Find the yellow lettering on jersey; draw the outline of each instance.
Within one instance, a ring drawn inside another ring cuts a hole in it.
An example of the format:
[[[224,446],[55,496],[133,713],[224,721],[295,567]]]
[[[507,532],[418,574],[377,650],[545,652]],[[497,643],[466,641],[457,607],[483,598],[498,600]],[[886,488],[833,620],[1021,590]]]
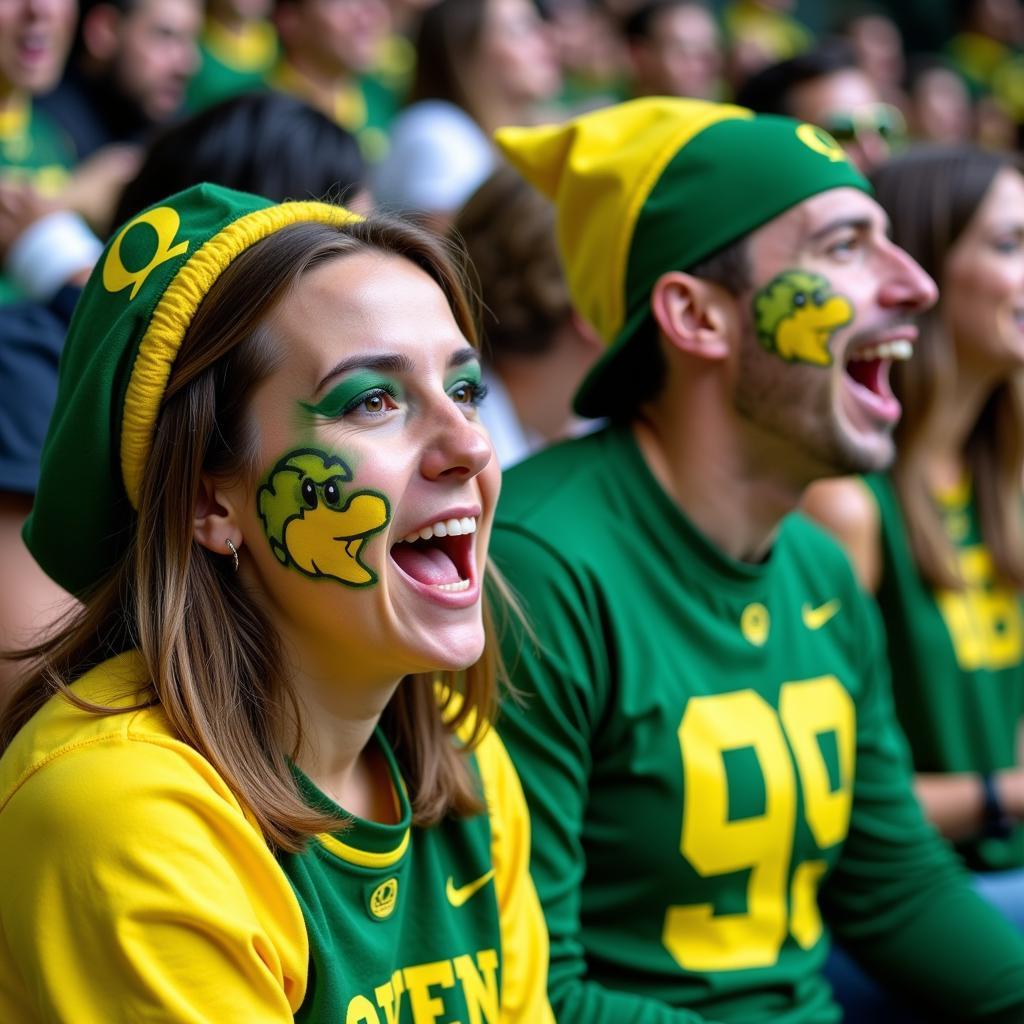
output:
[[[1018,595],[1008,588],[997,584],[991,557],[982,544],[960,550],[958,558],[960,572],[965,586],[960,590],[946,590],[936,593],[936,600],[949,632],[958,663],[964,671],[988,670],[996,671],[1019,664],[1024,657],[1024,624]]]
[[[378,1005],[384,1013],[385,1024],[398,1024],[400,1014],[401,998],[405,990],[402,972],[400,969],[394,972],[389,982],[375,988],[374,993]]]
[[[107,292],[116,293],[130,286],[132,290],[129,296],[129,301],[133,300],[149,275],[160,265],[183,254],[188,250],[189,242],[185,240],[176,245],[173,244],[180,225],[180,216],[172,207],[161,207],[144,212],[128,223],[117,236],[111,246],[103,265],[102,280]],[[155,231],[157,244],[154,254],[145,266],[135,271],[130,271],[125,267],[121,254],[122,242],[130,230],[144,223]]]
[[[346,1009],[345,1024],[397,1024],[411,1019],[411,1024],[435,1024],[440,1019],[447,1019],[457,1010],[457,1006],[447,1005],[444,994],[435,989],[457,989],[461,991],[468,1014],[467,1024],[499,1024],[501,1014],[498,975],[499,958],[495,949],[485,949],[472,954],[462,954],[453,959],[425,963],[396,970],[389,980],[372,989],[376,1005],[366,995],[357,995],[350,1000]],[[408,994],[407,1014],[403,1015],[403,997]]]
[[[499,1000],[497,978],[498,957],[495,950],[478,951],[476,965],[470,955],[460,955],[454,959],[454,970],[462,985],[468,1009],[469,1019],[468,1024],[499,1024]]]
[[[707,877],[749,869],[746,913],[716,914],[713,904],[667,907],[661,942],[683,969],[704,972],[774,966],[788,934],[807,949],[819,939],[822,930],[816,892],[826,863],[815,860],[796,864],[790,880],[797,807],[797,771],[802,784],[804,813],[816,844],[823,849],[845,838],[850,815],[855,744],[855,709],[848,692],[833,675],[785,683],[780,687],[779,712],[752,690],[690,698],[678,730],[682,758],[685,799],[679,852],[700,875]],[[752,747],[759,764],[765,788],[765,811],[759,816],[730,821],[725,751]],[[839,756],[839,783],[833,792],[817,737],[834,732]]]
[[[452,961],[444,960],[405,968],[403,974],[413,1019],[413,1024],[435,1024],[446,1012],[443,998],[431,994],[431,988],[438,986],[442,988],[454,988],[455,979]]]
[[[827,862],[816,860],[803,862],[796,867],[792,878],[791,894],[790,932],[799,945],[804,949],[809,950],[817,943],[823,933],[823,925],[817,899],[817,894],[821,879],[827,868]]]
[[[698,972],[773,964],[786,935],[786,906],[779,894],[785,892],[795,820],[796,796],[788,754],[773,708],[754,690],[690,698],[678,732],[683,758],[685,801],[680,852],[701,875],[709,876],[750,869],[747,897],[748,913],[719,915],[711,903],[669,908],[664,927],[664,943],[683,968]],[[765,783],[765,813],[759,817],[729,821],[729,798],[723,752],[740,747],[754,748]]]
[[[345,1020],[345,1024],[380,1024],[379,1018],[373,1005],[366,997],[359,995],[350,1000],[347,1009]]]
[[[842,841],[847,834],[852,803],[855,754],[855,707],[849,693],[833,675],[786,684],[780,692],[779,715],[795,756],[804,792],[805,815],[817,845],[824,850]],[[840,786],[832,791],[827,768],[818,745],[818,736],[833,731],[838,744]]]

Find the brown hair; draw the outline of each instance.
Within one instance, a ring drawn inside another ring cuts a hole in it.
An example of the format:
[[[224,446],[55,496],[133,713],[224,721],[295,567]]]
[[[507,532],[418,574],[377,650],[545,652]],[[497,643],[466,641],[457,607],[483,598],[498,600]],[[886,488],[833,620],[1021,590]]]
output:
[[[441,0],[423,12],[414,42],[417,57],[414,76],[408,95],[408,104],[429,100],[443,100],[458,106],[479,121],[473,102],[472,92],[467,81],[467,67],[471,64],[482,39],[486,16],[486,0]]]
[[[456,219],[454,231],[461,236],[479,279],[481,296],[492,316],[484,320],[487,355],[498,361],[504,355],[537,355],[551,348],[558,330],[566,324],[573,310],[561,267],[556,243],[554,206],[508,165],[502,163],[467,202]]]
[[[941,284],[948,253],[972,219],[1000,170],[1018,167],[1013,158],[967,146],[957,147],[923,147],[884,164],[871,175],[878,200],[891,217],[893,239]],[[947,537],[926,474],[924,442],[943,409],[957,372],[954,342],[942,321],[942,301],[920,320],[921,340],[912,360],[893,366],[893,387],[904,408],[896,433],[897,457],[892,473],[906,521],[911,549],[923,578],[935,587],[962,587],[950,542]],[[967,440],[964,455],[976,499],[982,536],[1000,576],[1014,587],[1024,587],[1024,538],[1021,523],[1021,483],[1024,470],[1024,379],[1019,375],[998,385],[987,400]]]
[[[303,743],[296,696],[289,687],[279,642],[272,625],[245,593],[227,562],[194,542],[192,521],[202,472],[227,479],[256,469],[254,433],[247,419],[248,397],[282,359],[264,325],[270,312],[302,275],[324,262],[369,249],[406,258],[427,272],[440,286],[465,337],[476,346],[475,316],[467,300],[461,270],[430,235],[406,224],[382,217],[337,227],[302,222],[282,229],[242,253],[217,281],[199,307],[174,364],[143,478],[133,542],[117,567],[69,617],[56,637],[16,657],[39,660],[0,718],[0,753],[19,729],[56,692],[92,713],[109,713],[111,709],[83,701],[67,688],[73,680],[112,655],[137,647],[153,684],[148,703],[160,705],[177,735],[207,759],[256,818],[269,844],[297,851],[313,833],[344,829],[346,822],[304,803],[279,742],[282,735],[296,735],[293,760]],[[462,751],[477,744],[495,712],[499,666],[490,611],[485,600],[486,654],[467,671],[408,676],[397,689],[380,722],[399,761],[418,825],[431,825],[447,814],[472,814],[483,808]],[[489,590],[504,595],[504,584],[488,566]],[[470,735],[464,745],[452,738],[464,724]],[[446,686],[447,696],[439,701],[436,685]]]

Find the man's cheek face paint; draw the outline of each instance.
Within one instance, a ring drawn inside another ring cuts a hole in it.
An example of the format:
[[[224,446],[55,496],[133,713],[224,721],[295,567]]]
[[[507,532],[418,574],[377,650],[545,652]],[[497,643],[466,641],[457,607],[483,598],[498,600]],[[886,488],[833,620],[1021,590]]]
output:
[[[385,528],[391,517],[390,503],[383,494],[372,490],[355,490],[350,485],[353,475],[348,465],[338,456],[311,447],[293,450],[279,459],[257,492],[257,509],[265,533],[277,560],[309,577],[332,579],[352,587],[369,587],[378,581],[378,574],[361,559],[361,549],[369,537]]]
[[[853,307],[848,299],[834,293],[828,280],[821,275],[799,270],[788,270],[779,274],[755,294],[753,301],[754,320],[760,342],[764,348],[791,362],[802,362],[819,366],[830,366],[833,360],[829,345],[834,333],[853,319]]]

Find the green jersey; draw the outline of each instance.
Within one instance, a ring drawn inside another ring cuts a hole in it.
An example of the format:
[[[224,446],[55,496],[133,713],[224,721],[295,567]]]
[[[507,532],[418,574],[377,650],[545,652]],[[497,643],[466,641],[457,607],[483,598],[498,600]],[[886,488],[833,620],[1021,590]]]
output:
[[[936,592],[921,578],[912,555],[897,495],[889,478],[874,475],[865,479],[878,504],[884,565],[877,598],[887,630],[896,711],[908,739],[916,768],[923,772],[992,772],[1017,765],[1017,731],[1024,712],[1024,601],[1020,595],[995,581],[991,557],[982,542],[975,504],[968,484],[939,498],[943,524],[955,552],[965,588]],[[975,871],[1024,867],[1024,829],[1018,826],[1009,838],[981,838],[963,844],[958,848]]]
[[[375,738],[390,769],[396,821],[393,825],[352,818],[350,829],[315,837],[302,853],[275,856],[252,818],[208,761],[174,735],[158,704],[138,708],[139,698],[151,700],[142,659],[133,652],[102,664],[73,685],[78,697],[122,710],[98,717],[54,696],[22,729],[0,760],[0,874],[17,882],[0,888],[0,1020],[25,1024],[55,1020],[102,1024],[112,1021],[173,1020],[201,1024],[315,1022],[319,1024],[434,1024],[554,1024],[545,990],[547,942],[539,906],[527,871],[529,827],[521,790],[505,751],[492,730],[470,757],[488,808],[481,816],[447,819],[434,828],[415,827],[398,765],[380,731]],[[301,775],[298,781],[310,803],[340,810]]]
[[[231,33],[212,20],[208,20],[199,43],[201,63],[198,71],[189,82],[186,97],[188,110],[197,111],[220,101],[247,91],[265,89],[265,77],[275,65],[278,55],[276,34],[271,23],[260,21],[248,24],[241,33]]]
[[[357,137],[363,157],[369,162],[377,162],[383,158],[388,148],[388,130],[396,112],[397,97],[386,85],[372,75],[362,75],[355,80],[338,87],[330,98],[329,108],[323,111],[342,127]],[[272,87],[291,94],[323,109],[323,102],[318,100],[314,86],[297,68],[283,59],[267,78]]]
[[[755,565],[729,559],[692,526],[651,475],[628,428],[615,427],[541,453],[507,474],[492,547],[495,560],[523,601],[537,639],[506,629],[506,661],[522,700],[506,702],[500,724],[531,806],[534,839],[532,869],[551,933],[550,996],[561,1024],[663,1024],[702,1021],[825,1024],[841,1017],[820,971],[828,946],[827,924],[876,972],[963,1015],[1024,1005],[1024,946],[1008,924],[971,892],[954,858],[923,818],[913,796],[906,747],[893,718],[881,630],[873,603],[861,592],[841,551],[821,531],[796,514],[783,521],[769,559]]]
[[[42,195],[52,198],[59,193],[67,182],[74,159],[74,151],[70,140],[50,118],[26,99],[0,112],[0,176],[5,180],[28,183]],[[0,304],[12,302],[23,296],[5,276],[0,276]]]

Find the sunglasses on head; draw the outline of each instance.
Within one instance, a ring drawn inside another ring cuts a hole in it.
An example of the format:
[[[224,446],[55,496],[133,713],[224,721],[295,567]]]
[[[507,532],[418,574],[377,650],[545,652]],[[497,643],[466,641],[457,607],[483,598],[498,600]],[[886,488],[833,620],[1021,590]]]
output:
[[[886,103],[875,103],[862,106],[853,110],[832,113],[823,121],[823,126],[840,144],[857,140],[863,134],[875,134],[890,142],[901,142],[906,134],[906,125],[902,114],[896,107]]]

